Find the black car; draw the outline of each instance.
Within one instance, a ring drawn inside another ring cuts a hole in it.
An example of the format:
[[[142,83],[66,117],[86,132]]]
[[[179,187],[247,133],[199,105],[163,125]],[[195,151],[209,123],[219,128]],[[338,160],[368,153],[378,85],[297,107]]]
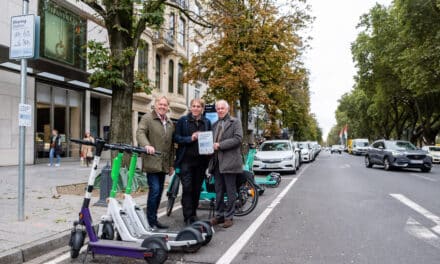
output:
[[[371,144],[367,151],[365,158],[365,163],[366,167],[370,168],[374,165],[383,165],[385,170],[389,170],[393,168],[418,168],[425,172],[430,172],[432,165],[432,160],[426,151],[419,149],[411,143],[407,141],[397,140],[377,140]]]

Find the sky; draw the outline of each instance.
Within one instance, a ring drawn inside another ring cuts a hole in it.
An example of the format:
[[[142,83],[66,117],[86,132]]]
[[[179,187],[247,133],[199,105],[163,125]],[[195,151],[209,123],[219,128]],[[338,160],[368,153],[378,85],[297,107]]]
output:
[[[305,57],[305,66],[310,72],[310,80],[311,112],[315,114],[317,118],[319,126],[323,132],[323,140],[326,140],[327,135],[332,127],[336,124],[335,111],[338,105],[338,101],[344,93],[348,92],[353,88],[354,82],[353,77],[356,73],[355,63],[352,61],[351,48],[351,43],[354,42],[359,31],[356,27],[359,21],[361,15],[366,13],[377,3],[387,6],[391,4],[391,0],[339,0],[335,1],[323,0],[308,0],[307,2],[311,7],[311,15],[315,17],[312,27],[308,32],[312,38],[310,42],[311,49],[308,50]]]

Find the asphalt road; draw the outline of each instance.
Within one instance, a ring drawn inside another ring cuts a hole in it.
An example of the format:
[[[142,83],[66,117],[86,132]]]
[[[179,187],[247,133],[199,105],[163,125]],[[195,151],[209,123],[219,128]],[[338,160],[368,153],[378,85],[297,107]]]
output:
[[[345,153],[341,155],[322,152],[315,162],[303,165],[296,175],[283,175],[281,184],[278,188],[268,189],[260,198],[258,206],[250,215],[235,218],[234,226],[228,229],[217,227],[212,242],[192,255],[179,252],[170,253],[168,263],[291,263],[309,264],[373,263],[400,264],[409,263],[440,264],[440,205],[439,201],[440,179],[440,168],[437,164],[430,173],[423,173],[417,170],[384,171],[381,167],[365,168],[362,156],[351,156]],[[146,263],[143,261],[97,255],[93,263]],[[162,216],[162,221],[178,229],[183,227],[181,211],[177,209],[171,217]],[[73,261],[69,259],[56,263],[81,263],[82,255],[78,260]],[[209,212],[201,210],[199,216],[207,218]]]

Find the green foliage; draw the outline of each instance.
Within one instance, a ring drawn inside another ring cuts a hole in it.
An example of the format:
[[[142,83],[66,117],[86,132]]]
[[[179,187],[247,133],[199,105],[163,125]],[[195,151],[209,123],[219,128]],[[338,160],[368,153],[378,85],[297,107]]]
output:
[[[303,118],[305,121],[310,113],[307,73],[300,62],[304,41],[299,35],[299,31],[307,25],[311,19],[307,14],[307,10],[299,9],[299,1],[290,2],[290,14],[280,14],[278,9],[274,6],[272,1],[266,0],[261,1],[251,0],[249,1],[225,1],[221,3],[215,1],[210,4],[211,11],[207,19],[212,25],[218,25],[214,30],[214,40],[203,53],[193,59],[189,64],[186,80],[191,81],[202,79],[209,81],[208,100],[222,98],[232,102],[240,102],[239,106],[242,114],[242,121],[245,132],[247,128],[247,119],[250,108],[257,105],[264,105],[268,118],[273,121],[268,128],[272,136],[278,134],[280,128],[276,126],[277,116],[280,110],[284,113],[280,118],[291,128],[305,126],[306,123],[295,123],[295,119]]]
[[[352,45],[353,58],[358,68],[355,87],[352,92],[343,96],[339,102],[339,106],[336,112],[337,127],[342,127],[345,123],[349,124],[353,137],[388,138],[402,138],[414,141],[422,141],[432,144],[440,130],[440,54],[440,13],[435,1],[411,0],[395,0],[390,7],[377,5],[371,9],[369,13],[362,16],[359,26],[362,30]]]

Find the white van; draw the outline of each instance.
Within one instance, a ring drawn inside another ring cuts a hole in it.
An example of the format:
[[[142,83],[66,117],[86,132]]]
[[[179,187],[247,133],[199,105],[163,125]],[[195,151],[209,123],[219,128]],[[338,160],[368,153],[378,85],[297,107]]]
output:
[[[353,139],[352,142],[352,154],[357,155],[365,155],[367,152],[369,146],[369,142],[368,139]]]

